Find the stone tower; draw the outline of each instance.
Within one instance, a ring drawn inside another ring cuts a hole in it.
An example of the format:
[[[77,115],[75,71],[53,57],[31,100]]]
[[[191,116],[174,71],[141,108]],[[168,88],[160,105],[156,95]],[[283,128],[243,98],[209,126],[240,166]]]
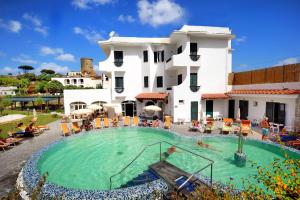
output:
[[[93,67],[93,59],[91,58],[82,58],[80,59],[81,63],[81,72],[83,76],[94,77],[96,76],[96,73]]]

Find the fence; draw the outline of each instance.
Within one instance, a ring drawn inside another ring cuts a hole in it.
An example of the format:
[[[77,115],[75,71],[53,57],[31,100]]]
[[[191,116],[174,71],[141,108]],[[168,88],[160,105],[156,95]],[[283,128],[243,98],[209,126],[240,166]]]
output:
[[[282,66],[270,67],[272,68],[267,68],[256,70],[241,72],[234,73],[230,73],[228,77],[228,84],[231,85],[243,85],[254,84],[273,83],[294,82],[300,82],[300,63],[296,63],[298,64],[293,64]]]

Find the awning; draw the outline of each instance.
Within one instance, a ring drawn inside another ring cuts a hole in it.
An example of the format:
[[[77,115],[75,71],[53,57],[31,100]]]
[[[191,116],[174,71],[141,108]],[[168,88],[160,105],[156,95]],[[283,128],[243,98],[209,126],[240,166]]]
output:
[[[212,99],[225,99],[229,98],[229,96],[223,93],[207,93],[209,94],[205,93],[207,94],[202,94],[201,98],[203,99],[201,100]]]
[[[166,100],[168,96],[168,93],[158,93],[152,92],[150,93],[141,93],[135,97],[136,99],[141,100]]]
[[[237,94],[257,94],[274,95],[291,95],[300,94],[300,90],[288,89],[246,89],[244,90],[233,90],[227,93],[228,95]]]

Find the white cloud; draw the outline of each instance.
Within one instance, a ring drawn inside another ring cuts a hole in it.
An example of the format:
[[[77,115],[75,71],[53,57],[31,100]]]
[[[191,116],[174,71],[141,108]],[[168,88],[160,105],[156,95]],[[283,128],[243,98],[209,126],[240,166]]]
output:
[[[242,37],[237,37],[235,40],[235,44],[238,45],[242,43],[247,41],[247,37],[245,36],[240,36]]]
[[[90,42],[93,43],[99,42],[97,41],[102,40],[104,39],[102,35],[98,32],[94,30],[84,29],[83,29],[79,27],[74,27],[73,29],[74,33],[82,36]]]
[[[74,55],[67,53],[66,54],[62,54],[56,57],[57,60],[64,61],[75,62],[75,58]]]
[[[22,28],[22,24],[18,21],[14,20],[10,20],[6,22],[4,20],[0,19],[0,28],[6,29],[6,30],[14,33],[18,33],[20,32]]]
[[[246,64],[241,64],[238,66],[243,67],[248,67],[248,65]]]
[[[45,62],[43,63],[42,63],[40,67],[35,70],[37,74],[38,72],[39,74],[42,69],[49,69],[53,70],[57,73],[65,74],[66,73],[71,70],[70,69],[68,66],[62,66],[57,64],[53,62]]]
[[[11,59],[12,61],[17,62],[23,64],[27,64],[31,65],[39,63],[35,60],[31,59],[31,57],[27,55],[23,54],[20,55]]]
[[[292,58],[287,58],[278,62],[276,65],[283,65],[294,64],[300,62],[298,58],[294,57],[290,57]]]
[[[128,22],[131,23],[135,22],[135,18],[130,15],[125,15],[121,14],[120,16],[119,14],[118,21],[124,22]]]
[[[111,3],[114,1],[112,0],[73,0],[72,3],[73,6],[80,9],[89,9],[93,7],[94,6],[102,5],[106,4]]]
[[[4,67],[0,72],[2,74],[8,74],[9,73],[16,74],[18,70],[17,69],[17,68],[8,67]]]
[[[32,23],[34,27],[33,26],[33,30],[40,33],[44,36],[47,36],[48,34],[48,27],[44,26],[43,25],[42,21],[36,16],[26,13],[23,16],[24,19],[31,22]]]
[[[137,5],[138,7],[138,12],[140,21],[144,24],[148,24],[154,27],[156,27],[162,25],[173,23],[177,23],[181,22],[184,17],[184,10],[180,5],[176,3],[172,0],[159,0],[151,2],[147,0],[140,0]]]
[[[44,46],[42,47],[41,47],[40,51],[41,55],[54,55],[63,54],[64,52],[65,51],[61,48],[52,48],[48,46]]]

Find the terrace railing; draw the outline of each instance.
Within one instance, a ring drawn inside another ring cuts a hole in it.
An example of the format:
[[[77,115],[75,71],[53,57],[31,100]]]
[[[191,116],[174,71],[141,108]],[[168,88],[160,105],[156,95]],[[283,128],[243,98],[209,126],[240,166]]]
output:
[[[212,184],[212,179],[213,165],[214,161],[210,159],[193,152],[189,150],[166,141],[160,141],[162,142],[157,142],[146,146],[125,166],[117,173],[111,176],[109,180],[110,182],[110,189],[112,189],[114,180],[118,177],[119,183],[118,187],[119,187],[129,181],[136,176],[140,174],[143,170],[148,169],[148,166],[158,161],[162,161],[162,152],[163,148],[166,151],[169,147],[173,146],[183,151],[184,152],[206,161],[206,163],[200,162],[201,166],[194,172],[187,172],[192,175],[190,175],[185,182],[181,184],[178,188],[179,190],[183,188],[190,180],[201,172],[210,167],[209,180],[209,184],[204,182],[211,188]],[[152,150],[148,154],[146,159],[143,160],[143,165],[141,166],[137,165],[138,159],[148,150]],[[128,171],[132,169],[132,177],[128,177]],[[175,160],[170,160],[169,162],[176,166],[181,163],[172,163]],[[164,160],[168,160],[172,155],[176,154],[176,151]],[[178,167],[186,171],[191,171],[191,169],[183,169],[180,167]],[[157,151],[153,151],[153,147],[157,147]],[[184,157],[183,153],[178,154],[179,156]],[[134,165],[135,163],[135,168],[129,168]],[[156,155],[159,151],[159,156]],[[145,162],[150,162],[146,164]],[[194,160],[190,162],[194,162]]]

